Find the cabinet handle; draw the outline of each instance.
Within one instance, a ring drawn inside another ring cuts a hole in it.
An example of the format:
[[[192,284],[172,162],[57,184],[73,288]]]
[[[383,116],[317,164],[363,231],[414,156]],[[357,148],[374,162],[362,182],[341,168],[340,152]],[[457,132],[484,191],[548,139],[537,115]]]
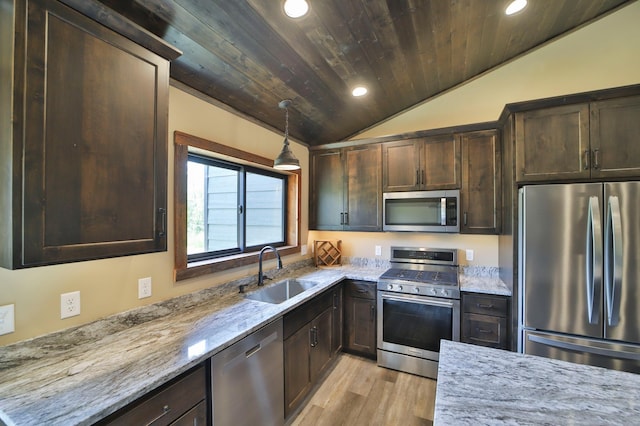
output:
[[[421,171],[422,179],[422,184],[424,185],[426,182],[426,175],[425,170],[423,170]]]
[[[344,225],[344,213],[340,213],[340,217],[341,217],[340,221],[340,225]]]
[[[167,218],[166,209],[162,208],[159,208],[158,211],[159,217],[160,215],[159,222],[160,228],[158,232],[158,237],[164,237],[166,234],[166,230]]]
[[[375,306],[376,305],[372,304],[370,306],[370,320],[375,320]]]
[[[163,408],[163,412],[159,415],[147,423],[147,425],[150,425],[154,423],[164,416],[168,414],[171,410],[172,409],[168,406],[170,405],[164,405]]]
[[[333,294],[333,309],[336,310],[338,309],[338,294],[339,293],[335,292]]]
[[[314,327],[309,330],[310,347],[315,347],[315,341],[314,337],[315,327]]]
[[[594,151],[593,149],[593,168],[597,170],[600,168],[599,159],[599,149],[595,149]]]
[[[489,334],[493,332],[491,330],[487,330],[477,327],[476,326],[476,331],[483,334]]]
[[[345,212],[344,215],[345,220],[344,221],[344,225],[348,225],[349,223],[349,216],[348,212]]]
[[[416,170],[416,185],[419,185],[420,183],[420,170]]]
[[[478,303],[475,305],[479,308],[487,309],[491,309],[495,306],[492,304],[486,304]]]
[[[584,165],[583,168],[584,170],[588,170],[590,167],[589,161],[590,157],[590,153],[589,150],[585,150],[583,153],[583,161]]]
[[[465,211],[463,215],[463,222],[464,226],[467,226],[467,212]]]

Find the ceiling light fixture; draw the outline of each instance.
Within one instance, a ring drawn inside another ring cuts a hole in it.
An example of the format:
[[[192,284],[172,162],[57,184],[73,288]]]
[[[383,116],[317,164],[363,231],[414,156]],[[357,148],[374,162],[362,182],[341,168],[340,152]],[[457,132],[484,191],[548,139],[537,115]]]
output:
[[[284,3],[284,11],[286,15],[292,18],[298,18],[304,16],[309,11],[309,6],[306,0],[286,0]]]
[[[368,91],[366,87],[362,86],[356,86],[352,91],[352,95],[355,97],[360,97],[366,95]]]
[[[508,15],[512,15],[519,12],[525,8],[527,4],[527,0],[513,0],[508,6],[504,12]]]
[[[274,168],[281,170],[295,170],[300,169],[300,165],[299,161],[290,150],[288,138],[288,108],[291,104],[291,100],[282,100],[278,105],[278,107],[285,110],[285,136],[282,150],[278,156],[274,161]]]

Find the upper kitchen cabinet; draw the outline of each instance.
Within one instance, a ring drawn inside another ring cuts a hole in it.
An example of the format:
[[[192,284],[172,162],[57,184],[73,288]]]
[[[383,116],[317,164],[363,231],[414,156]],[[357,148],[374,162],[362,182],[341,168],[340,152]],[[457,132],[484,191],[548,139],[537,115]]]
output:
[[[537,181],[560,181],[640,176],[640,145],[637,138],[640,133],[640,96],[604,100],[595,102],[558,106],[516,113],[515,117],[516,135],[516,178],[518,182]]]
[[[383,192],[450,189],[460,189],[460,141],[458,136],[453,134],[432,136],[393,142],[382,143],[383,155]]]
[[[501,156],[500,143],[497,130],[482,131],[465,133],[461,135],[462,158],[462,172],[461,207],[462,221],[460,229],[460,233],[496,234],[500,232],[501,226]]]
[[[381,184],[382,180],[381,165],[381,148],[380,144],[367,145],[338,149],[315,151],[311,153],[311,161],[310,228],[320,230],[377,231],[382,230],[382,215],[381,211],[382,203]]]
[[[0,159],[2,174],[0,178],[0,262],[3,267],[12,269],[166,250],[167,138],[169,60],[129,40],[140,29],[105,11],[99,4],[89,1],[64,1],[90,11],[110,24],[110,29],[61,2],[50,0],[30,0],[2,8],[2,78]],[[148,45],[163,44],[149,34],[145,40]],[[113,30],[113,26],[125,29],[126,37]],[[5,24],[14,29],[7,41]]]

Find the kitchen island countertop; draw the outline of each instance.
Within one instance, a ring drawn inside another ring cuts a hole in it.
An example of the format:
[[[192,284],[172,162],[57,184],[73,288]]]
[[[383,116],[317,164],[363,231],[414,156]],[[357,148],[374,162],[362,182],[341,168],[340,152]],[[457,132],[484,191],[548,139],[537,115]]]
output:
[[[434,425],[549,425],[562,424],[585,425],[623,425],[638,424],[640,417],[640,375],[510,352],[455,342],[442,341],[439,361],[434,419]]]

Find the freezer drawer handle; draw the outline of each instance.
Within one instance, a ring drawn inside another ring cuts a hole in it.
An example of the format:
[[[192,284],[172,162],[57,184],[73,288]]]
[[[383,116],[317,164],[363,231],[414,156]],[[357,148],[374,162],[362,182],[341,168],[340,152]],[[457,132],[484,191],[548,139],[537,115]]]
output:
[[[590,197],[589,201],[586,240],[585,260],[586,278],[587,308],[588,320],[590,324],[598,324],[600,311],[602,280],[602,232],[598,197]]]
[[[562,349],[588,353],[617,359],[640,360],[640,353],[609,349],[578,344],[569,342],[559,341],[532,334],[527,334],[528,341]]]
[[[604,263],[605,297],[607,312],[607,321],[609,326],[615,326],[619,324],[620,298],[622,283],[623,257],[623,236],[619,200],[617,196],[609,196],[608,203],[604,251],[605,265]]]

